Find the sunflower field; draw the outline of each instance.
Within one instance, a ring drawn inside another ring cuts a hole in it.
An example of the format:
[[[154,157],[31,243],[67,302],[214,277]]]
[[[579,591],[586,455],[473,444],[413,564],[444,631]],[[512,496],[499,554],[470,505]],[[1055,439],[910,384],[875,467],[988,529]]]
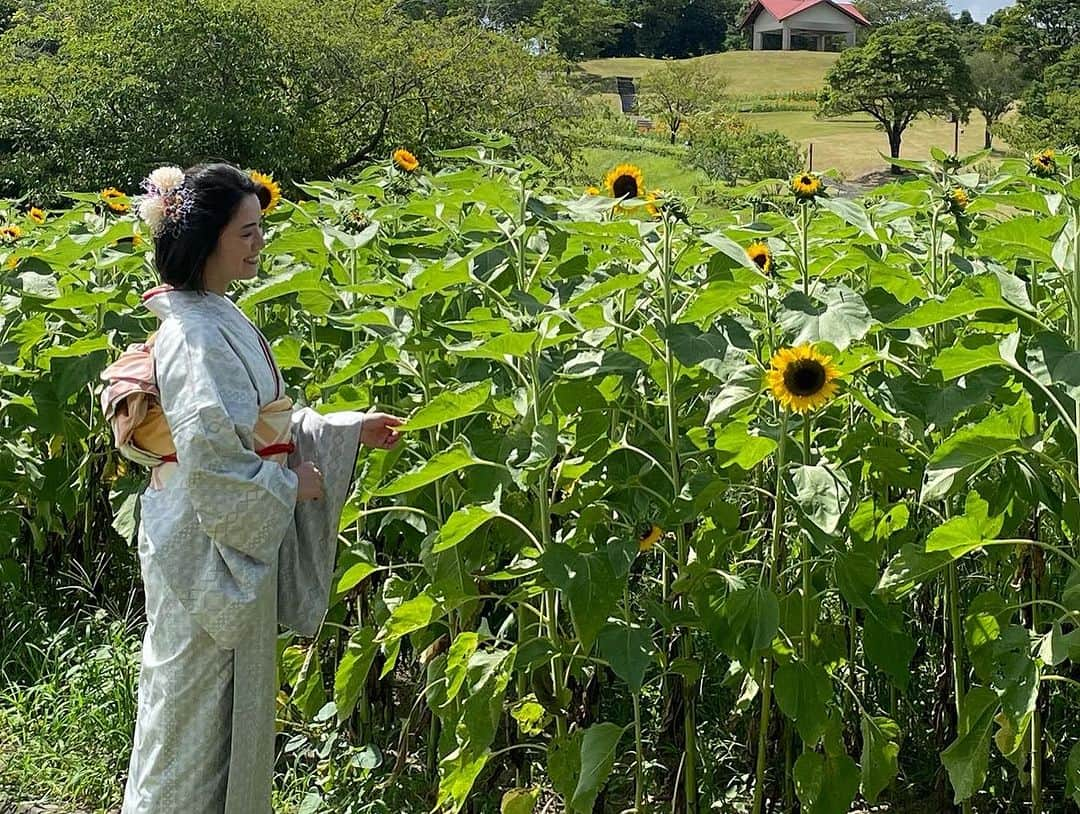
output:
[[[398,156],[348,182],[302,183],[267,216],[262,275],[236,301],[265,331],[297,399],[324,411],[377,408],[407,417],[405,442],[393,451],[364,451],[343,523],[332,606],[317,639],[281,638],[280,764],[309,775],[302,812],[674,812],[1077,811],[1080,788],[1080,160],[1066,152],[1006,161],[988,177],[982,155],[901,162],[908,177],[859,200],[837,198],[815,174],[753,188],[741,207],[718,213],[648,188],[638,169],[624,165],[587,192],[558,186],[544,166],[495,141],[431,156]],[[75,194],[64,212],[0,202],[0,580],[10,583],[109,548],[128,556],[145,474],[119,460],[95,401],[100,370],[154,326],[138,295],[156,283],[148,243],[121,190]]]

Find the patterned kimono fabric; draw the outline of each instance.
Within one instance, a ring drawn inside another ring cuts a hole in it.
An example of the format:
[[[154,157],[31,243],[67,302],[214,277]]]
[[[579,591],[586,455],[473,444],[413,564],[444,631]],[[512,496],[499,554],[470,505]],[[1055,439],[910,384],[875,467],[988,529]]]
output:
[[[279,621],[307,637],[316,634],[328,602],[340,515],[354,472],[364,414],[350,411],[324,417],[307,408],[291,413],[293,450],[287,461],[257,456],[259,413],[282,398],[284,385],[265,338],[237,307],[225,297],[160,287],[144,296],[145,304],[162,319],[153,348],[160,403],[176,448],[176,462],[158,466],[151,485],[142,496],[138,546],[148,614],[139,681],[137,721],[122,814],[270,814],[273,771],[277,628]],[[324,474],[325,497],[296,504],[297,478],[290,468],[303,460],[313,460]]]

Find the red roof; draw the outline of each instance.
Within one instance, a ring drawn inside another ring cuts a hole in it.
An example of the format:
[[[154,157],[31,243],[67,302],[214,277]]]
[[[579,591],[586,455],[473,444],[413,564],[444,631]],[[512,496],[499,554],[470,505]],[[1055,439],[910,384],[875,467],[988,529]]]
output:
[[[758,0],[749,8],[740,26],[744,27],[752,21],[762,9],[768,10],[777,20],[782,21],[821,3],[826,3],[864,25],[870,25],[869,21],[865,18],[853,4],[831,0]]]

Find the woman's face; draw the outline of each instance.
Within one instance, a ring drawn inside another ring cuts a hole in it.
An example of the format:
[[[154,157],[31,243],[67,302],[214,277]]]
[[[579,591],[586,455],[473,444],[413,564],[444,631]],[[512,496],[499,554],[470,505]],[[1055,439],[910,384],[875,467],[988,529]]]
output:
[[[253,194],[242,199],[233,217],[220,234],[217,245],[207,260],[204,275],[204,285],[207,290],[224,295],[230,283],[236,280],[253,278],[257,275],[259,255],[265,244],[261,228],[261,207],[258,197]]]

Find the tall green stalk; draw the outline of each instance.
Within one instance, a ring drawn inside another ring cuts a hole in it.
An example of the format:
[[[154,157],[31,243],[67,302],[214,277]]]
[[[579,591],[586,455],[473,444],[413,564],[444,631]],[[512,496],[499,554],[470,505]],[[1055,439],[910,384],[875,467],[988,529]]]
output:
[[[809,664],[812,654],[812,639],[813,631],[811,621],[811,564],[809,535],[804,533],[800,551],[800,567],[802,583],[802,595],[801,600],[803,638],[802,643],[802,659]],[[800,264],[803,274],[803,292],[808,298],[810,285],[809,264],[809,249],[810,203],[805,203],[801,206],[799,231],[800,245]],[[807,466],[811,463],[811,450],[812,418],[808,412],[803,417],[803,464]]]
[[[635,812],[643,812],[645,783],[644,776],[644,756],[642,722],[639,691],[631,694],[634,717],[635,755]],[[628,627],[631,625],[629,583],[623,592],[623,607],[624,619]]]
[[[779,565],[782,559],[782,530],[784,506],[784,495],[783,475],[786,464],[788,413],[786,409],[781,413],[777,456],[773,521],[768,566],[769,590],[775,594],[779,580]],[[752,814],[761,814],[764,792],[764,780],[767,758],[768,729],[770,721],[772,697],[773,660],[770,653],[765,659],[763,680],[761,686],[762,697],[759,724]]]
[[[962,650],[963,644],[962,640],[959,603],[959,585],[956,562],[948,564],[946,579],[946,600],[949,617],[954,700],[958,735],[962,711],[962,701],[965,691],[963,655]],[[971,814],[971,800],[963,800],[962,805],[963,814]]]
[[[661,267],[664,307],[665,346],[664,350],[668,443],[674,495],[677,500],[682,488],[675,370],[676,360],[668,335],[674,322],[673,222],[666,215],[663,224],[663,245]],[[697,813],[697,775],[696,722],[694,688],[689,679],[683,676],[683,720],[685,751],[684,787],[688,814]],[[680,572],[686,567],[689,557],[689,548],[684,526],[680,524],[676,529],[677,547],[677,567]],[[684,631],[679,640],[680,656],[688,659],[692,657],[689,633]],[[680,608],[685,600],[680,598]]]
[[[802,641],[802,657],[804,662],[809,664],[812,658],[813,642],[813,623],[811,617],[811,594],[812,588],[810,546],[809,533],[805,533],[800,548],[800,566],[802,581],[802,595],[801,599],[803,636]],[[808,412],[803,418],[803,464],[809,466],[811,453],[810,449],[812,430],[812,418]]]
[[[1039,686],[1038,681],[1036,685],[1037,691],[1031,721],[1031,751],[1030,755],[1031,763],[1030,773],[1032,814],[1042,814],[1043,809],[1042,780],[1043,727],[1039,707]],[[1031,631],[1037,635],[1039,626],[1039,595],[1038,580],[1034,566],[1032,569],[1030,585],[1031,591]]]

